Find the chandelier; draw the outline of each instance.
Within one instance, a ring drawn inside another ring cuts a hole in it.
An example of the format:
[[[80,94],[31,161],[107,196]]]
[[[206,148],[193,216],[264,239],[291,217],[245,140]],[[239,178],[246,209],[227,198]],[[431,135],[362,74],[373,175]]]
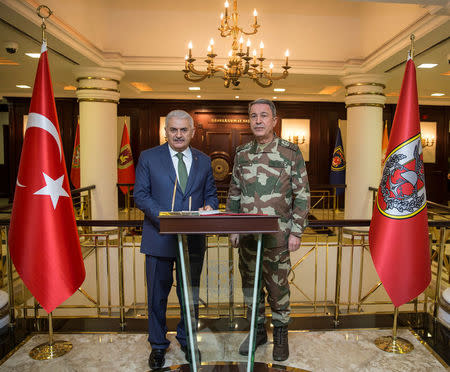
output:
[[[290,67],[288,64],[289,51],[287,50],[285,54],[285,65],[280,67],[284,70],[281,74],[274,76],[272,72],[273,64],[270,63],[268,72],[264,67],[263,64],[266,59],[263,55],[264,44],[261,40],[259,56],[254,48],[252,55],[250,57],[250,41],[248,38],[245,51],[243,35],[253,35],[257,33],[259,27],[256,9],[254,11],[254,21],[249,32],[244,31],[238,24],[237,0],[233,0],[233,9],[230,17],[228,13],[229,2],[225,1],[225,14],[221,14],[220,28],[218,28],[221,37],[232,36],[232,46],[228,56],[227,64],[221,65],[215,64],[214,42],[212,38],[207,50],[207,57],[205,61],[207,65],[205,70],[198,70],[194,65],[196,59],[192,57],[192,42],[189,43],[189,51],[185,58],[185,67],[183,70],[185,79],[192,82],[198,82],[207,78],[220,77],[224,80],[224,86],[227,88],[231,86],[238,87],[241,77],[251,78],[255,83],[262,87],[272,87],[273,81],[284,79],[288,76],[288,70]]]

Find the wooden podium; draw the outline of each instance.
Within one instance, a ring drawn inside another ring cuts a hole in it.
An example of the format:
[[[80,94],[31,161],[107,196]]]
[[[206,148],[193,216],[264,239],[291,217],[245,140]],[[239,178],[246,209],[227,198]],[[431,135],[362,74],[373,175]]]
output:
[[[196,328],[190,281],[190,276],[186,269],[190,267],[187,247],[183,245],[183,234],[230,234],[234,233],[243,234],[257,234],[257,249],[255,275],[252,303],[252,309],[249,340],[249,350],[247,364],[247,372],[253,371],[254,359],[255,333],[258,291],[261,268],[262,242],[262,233],[278,233],[278,216],[273,216],[242,214],[193,215],[174,214],[170,215],[160,215],[160,234],[178,234],[178,257],[181,270],[181,279],[183,305],[182,305],[187,325],[189,351],[191,355],[191,361],[190,365],[193,372],[197,372],[199,364],[199,359],[197,341],[194,332]]]

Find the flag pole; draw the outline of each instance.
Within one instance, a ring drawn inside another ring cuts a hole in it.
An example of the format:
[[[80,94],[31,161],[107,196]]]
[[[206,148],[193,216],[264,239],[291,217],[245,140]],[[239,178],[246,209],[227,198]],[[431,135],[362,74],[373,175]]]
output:
[[[45,343],[39,345],[35,347],[31,350],[29,354],[32,359],[39,360],[47,360],[56,358],[64,355],[71,350],[73,346],[70,342],[58,340],[59,341],[54,341],[53,336],[53,329],[52,312],[48,313],[49,337],[49,341]],[[45,29],[46,30],[45,20],[51,16],[53,12],[48,7],[44,5],[39,5],[36,10],[37,15],[42,19],[41,29],[42,31],[42,44],[46,41]]]

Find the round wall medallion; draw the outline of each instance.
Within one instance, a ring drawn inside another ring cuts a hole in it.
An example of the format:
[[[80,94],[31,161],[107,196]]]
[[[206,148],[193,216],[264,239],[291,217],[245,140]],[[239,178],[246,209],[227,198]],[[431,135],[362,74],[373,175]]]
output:
[[[213,171],[214,179],[217,181],[221,181],[225,179],[228,176],[230,169],[228,162],[225,159],[221,158],[216,158],[211,161]]]

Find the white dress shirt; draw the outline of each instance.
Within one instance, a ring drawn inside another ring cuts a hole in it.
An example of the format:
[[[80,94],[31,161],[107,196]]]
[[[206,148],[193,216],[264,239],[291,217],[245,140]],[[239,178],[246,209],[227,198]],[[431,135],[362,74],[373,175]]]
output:
[[[190,147],[188,147],[182,152],[183,156],[183,160],[186,166],[187,172],[189,177],[190,170],[192,163],[192,153]],[[178,152],[172,149],[169,144],[169,149],[172,161],[177,175],[177,179],[179,180],[178,171],[178,162],[179,160],[177,156]]]

